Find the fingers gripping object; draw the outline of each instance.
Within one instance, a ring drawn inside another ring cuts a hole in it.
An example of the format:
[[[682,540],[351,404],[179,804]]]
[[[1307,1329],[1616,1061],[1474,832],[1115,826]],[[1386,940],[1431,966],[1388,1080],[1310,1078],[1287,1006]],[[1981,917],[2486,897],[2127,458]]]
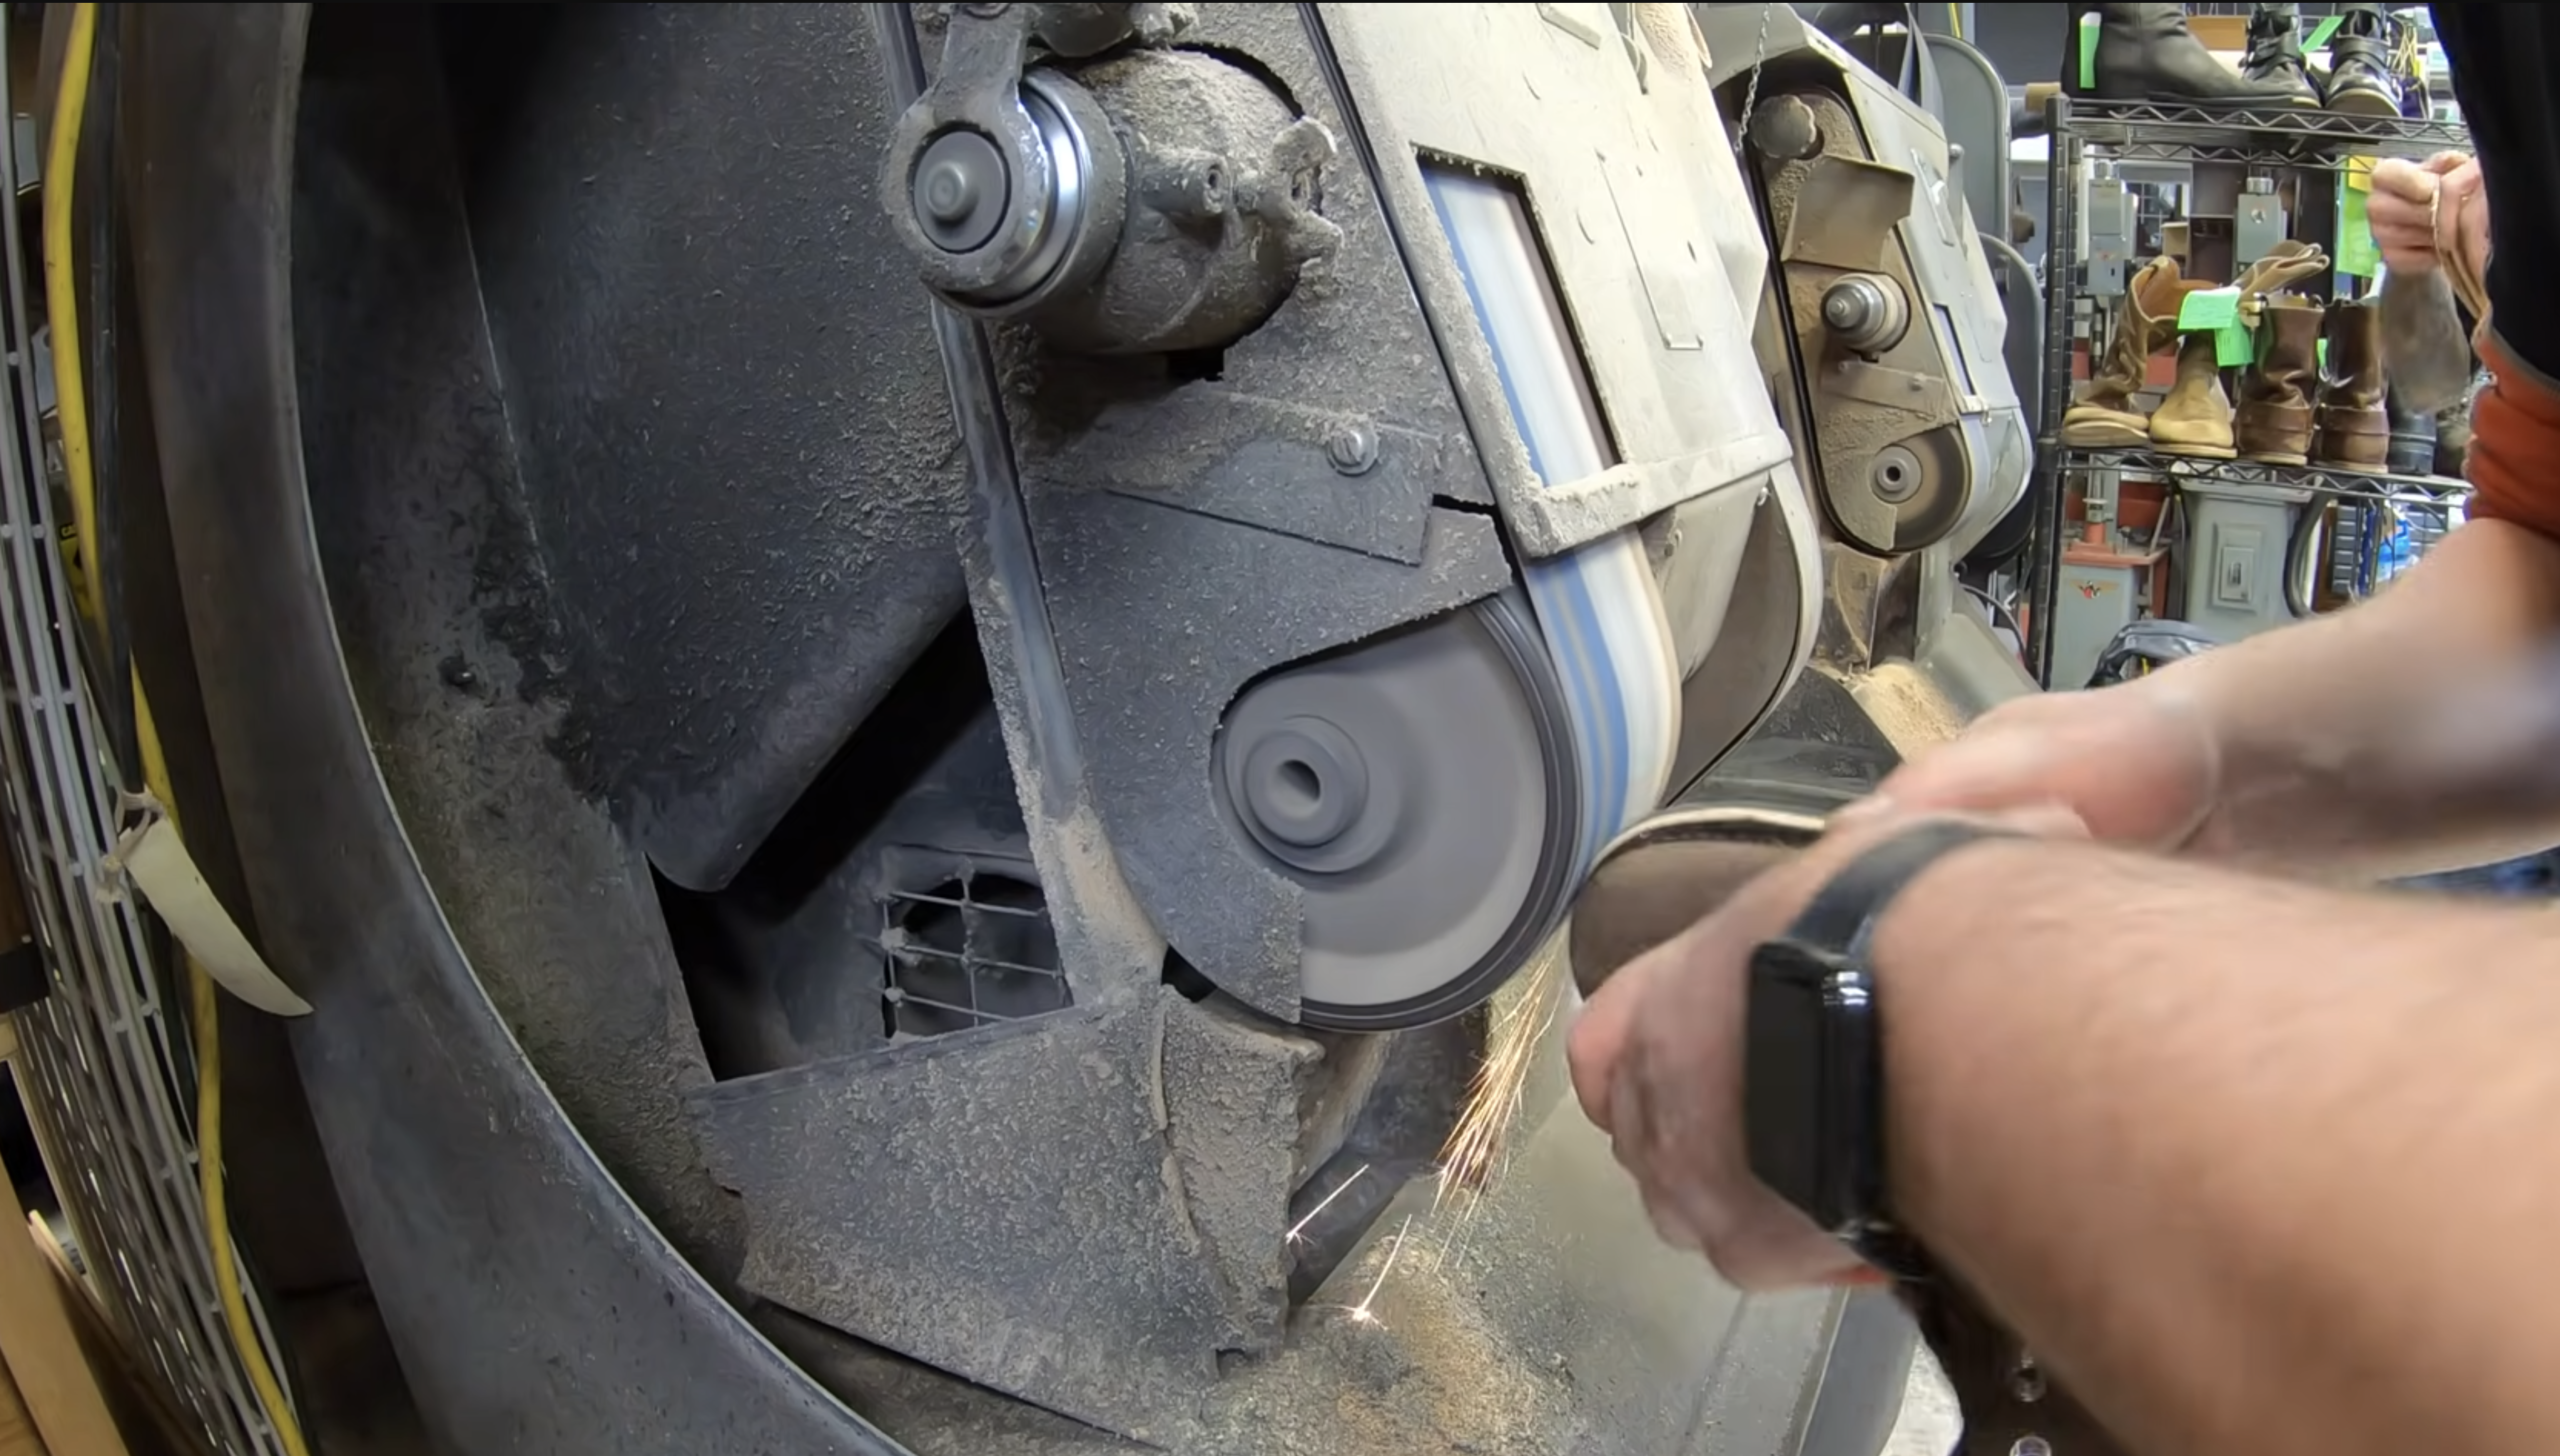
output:
[[[1617,971],[1723,906],[1743,885],[1792,858],[1821,835],[1824,820],[1811,814],[1763,808],[1721,806],[1673,810],[1653,817],[1612,843],[1603,853],[1576,902],[1569,933],[1569,957],[1577,986],[1585,997],[1595,995]]]
[[[1754,805],[1716,805],[1670,809],[1635,827],[1606,847],[1576,902],[1569,930],[1569,953],[1575,983],[1585,997],[1596,995],[1618,971],[1720,908],[1748,883],[1799,854],[1822,835],[1826,820],[1820,814]],[[1897,1287],[1958,1398],[1964,1434],[1954,1456],[2002,1456],[2013,1451],[2042,1449],[2058,1456],[2118,1456],[2123,1449],[1978,1301],[1952,1280],[1940,1280]]]

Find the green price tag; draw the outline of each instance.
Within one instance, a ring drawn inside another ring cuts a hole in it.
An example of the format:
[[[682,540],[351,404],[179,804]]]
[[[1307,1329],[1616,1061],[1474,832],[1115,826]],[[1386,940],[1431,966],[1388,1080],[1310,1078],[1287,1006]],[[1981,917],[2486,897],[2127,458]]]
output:
[[[2320,20],[2303,44],[2303,50],[2316,51],[2323,47],[2340,26],[2345,18],[2342,14],[2332,14]]]
[[[2100,18],[2095,14],[2083,14],[2078,21],[2078,52],[2080,87],[2083,92],[2094,91],[2094,59],[2100,34]]]
[[[2243,323],[2235,322],[2215,331],[2217,367],[2231,367],[2253,364],[2257,356],[2256,333]]]
[[[2178,330],[2188,332],[2205,332],[2222,330],[2238,325],[2240,296],[2237,286],[2188,293],[2182,301],[2176,323]]]
[[[2339,274],[2371,279],[2377,275],[2380,261],[2368,219],[2366,194],[2345,185],[2342,180],[2334,268]]]

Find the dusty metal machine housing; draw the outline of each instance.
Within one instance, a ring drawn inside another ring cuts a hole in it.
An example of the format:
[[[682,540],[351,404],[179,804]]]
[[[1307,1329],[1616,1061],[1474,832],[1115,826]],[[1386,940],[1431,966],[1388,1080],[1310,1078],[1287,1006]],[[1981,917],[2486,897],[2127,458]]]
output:
[[[1079,63],[1161,73],[1178,106],[1236,71],[1266,97],[1202,154],[1259,146],[1252,241],[1279,240],[1286,266],[1231,253],[1111,303],[1111,261],[1067,243],[1020,292],[1008,272],[1048,245],[984,243],[965,186],[932,204],[984,265],[920,279],[881,176],[948,49],[928,7],[564,7],[539,47],[406,7],[155,9],[132,59],[137,290],[165,492],[206,721],[263,939],[319,1007],[292,1048],[365,1278],[431,1426],[454,1449],[543,1452],[1293,1450],[1854,1450],[1899,1396],[1900,1335],[1864,1301],[1745,1297],[1654,1240],[1602,1141],[1569,1104],[1548,1037],[1499,1190],[1461,1224],[1437,1224],[1427,1172],[1483,1025],[1356,1035],[1295,1025],[1289,891],[1237,862],[1211,796],[1169,774],[1255,674],[1513,590],[1519,567],[1634,531],[1666,601],[1683,702],[1672,791],[1723,758],[1803,672],[1823,625],[1826,515],[1794,464],[1824,422],[1788,400],[1761,301],[1774,282],[1728,138],[1752,52],[1699,54],[1682,6],[1229,6],[1020,8],[1126,13],[1103,40],[1052,27],[1051,113],[1143,107]],[[1532,468],[1429,204],[1427,167],[1504,173],[1527,197],[1615,458],[1586,479],[1546,481]],[[937,1035],[789,992],[852,950],[818,930],[897,896],[1004,914],[995,882],[1038,891],[1053,1000],[994,1034]],[[955,726],[837,866],[783,893],[758,855],[831,829],[798,810],[869,720],[949,711]],[[2004,508],[1996,390],[1945,392],[1969,501],[1914,560],[1932,564]],[[1213,213],[1221,176],[1172,141],[1086,214],[1123,239],[1139,205]],[[692,938],[766,936],[763,984],[705,983]],[[1927,124],[1850,89],[1864,127],[1927,160]],[[1890,301],[1869,340],[1883,355],[1940,335],[1919,306],[1891,344]],[[493,119],[465,102],[513,65],[518,109]],[[1960,331],[1930,378],[1999,367]],[[939,708],[914,687],[952,663],[979,686]],[[1178,976],[1171,945],[1215,963],[1217,996]],[[1915,627],[1922,657],[1973,650]]]

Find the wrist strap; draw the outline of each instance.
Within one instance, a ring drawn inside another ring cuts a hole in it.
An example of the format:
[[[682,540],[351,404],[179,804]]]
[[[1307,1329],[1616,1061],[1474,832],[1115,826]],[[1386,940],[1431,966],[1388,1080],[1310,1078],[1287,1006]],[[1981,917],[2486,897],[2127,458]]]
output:
[[[1983,840],[2021,837],[2013,831],[1970,821],[1939,819],[1919,822],[1859,855],[1826,883],[1786,933],[1788,939],[1863,963],[1877,923],[1895,896],[1923,871],[1949,852]]]

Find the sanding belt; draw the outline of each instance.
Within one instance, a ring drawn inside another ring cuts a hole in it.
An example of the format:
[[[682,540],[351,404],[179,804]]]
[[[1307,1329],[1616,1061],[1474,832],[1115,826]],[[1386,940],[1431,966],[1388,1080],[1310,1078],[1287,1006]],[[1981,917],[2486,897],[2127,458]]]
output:
[[[1666,816],[1660,833],[1641,827],[1598,865],[1577,901],[1569,934],[1569,954],[1577,982],[1588,994],[1617,969],[1682,932],[1747,883],[1818,836],[1821,821],[1807,817],[1745,812],[1727,816]],[[1957,1396],[1964,1432],[1953,1456],[2008,1456],[2023,1438],[2039,1437],[2053,1456],[2124,1456],[2124,1450],[2050,1373],[2025,1363],[2025,1348],[1961,1284],[1944,1274],[1926,1281],[1902,1283],[1896,1290]]]

